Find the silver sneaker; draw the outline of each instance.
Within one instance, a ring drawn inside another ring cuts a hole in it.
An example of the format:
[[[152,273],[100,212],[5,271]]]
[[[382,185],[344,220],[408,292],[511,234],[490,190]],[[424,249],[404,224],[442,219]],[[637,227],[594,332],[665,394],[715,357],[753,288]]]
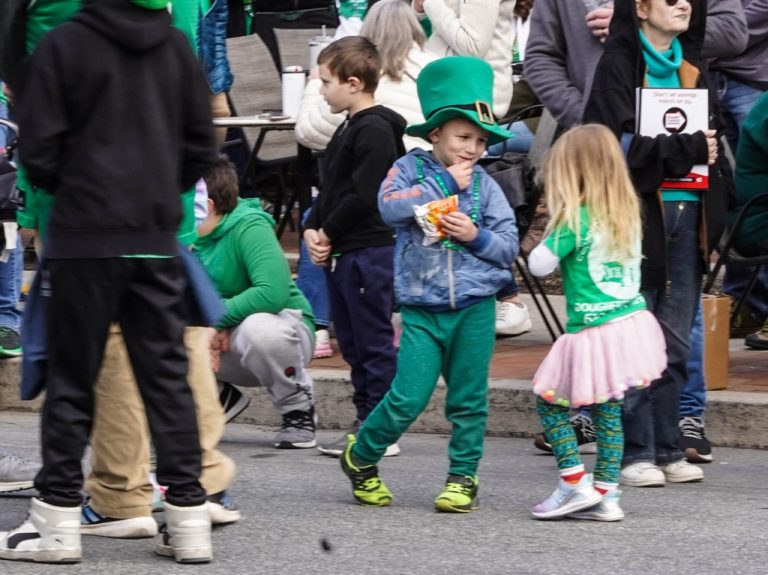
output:
[[[610,522],[621,521],[625,515],[619,504],[619,499],[622,491],[614,490],[604,495],[602,500],[595,506],[585,510],[572,513],[570,513],[565,517],[577,519]]]
[[[557,489],[546,499],[532,509],[532,516],[537,519],[556,519],[561,518],[571,513],[594,507],[601,501],[602,495],[594,488],[591,474],[585,474],[578,483],[572,484],[560,479]]]
[[[362,422],[356,419],[349,431],[345,432],[343,435],[332,442],[322,445],[318,445],[318,450],[321,454],[333,457],[340,457],[347,445],[347,435],[351,434],[356,436],[362,423]],[[388,446],[383,456],[386,457],[393,457],[397,456],[402,452],[397,442]]]
[[[34,484],[34,480],[40,468],[38,464],[33,463],[6,452],[0,452],[0,492],[4,493],[33,488]]]

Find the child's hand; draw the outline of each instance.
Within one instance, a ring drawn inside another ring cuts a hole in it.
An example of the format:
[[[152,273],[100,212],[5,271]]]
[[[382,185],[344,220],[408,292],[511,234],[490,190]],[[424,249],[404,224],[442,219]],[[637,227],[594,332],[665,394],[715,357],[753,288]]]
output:
[[[473,170],[472,172],[473,162],[465,161],[453,165],[447,168],[447,170],[461,190],[466,189],[469,185],[472,178]]]
[[[718,153],[716,134],[716,130],[705,130],[704,132],[706,139],[708,147],[708,158],[707,162],[709,165],[713,165],[717,159]]]
[[[478,236],[478,229],[467,214],[457,211],[443,215],[441,219],[441,223],[444,231],[457,240],[463,242],[471,242]]]
[[[324,232],[321,230],[306,229],[304,233],[303,237],[307,247],[310,258],[313,264],[320,266],[327,266],[330,258],[331,250],[330,242]]]
[[[222,353],[226,353],[229,349],[229,330],[225,329],[224,330],[216,331],[211,337],[210,342],[211,362],[213,371],[218,372],[220,368],[220,357]]]

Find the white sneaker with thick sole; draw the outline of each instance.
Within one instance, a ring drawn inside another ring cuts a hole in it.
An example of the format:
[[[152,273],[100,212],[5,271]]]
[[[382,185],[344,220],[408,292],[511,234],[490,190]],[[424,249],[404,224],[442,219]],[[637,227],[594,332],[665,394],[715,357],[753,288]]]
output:
[[[684,483],[701,481],[704,477],[703,471],[700,467],[691,464],[684,459],[664,465],[660,465],[659,468],[662,472],[668,482],[673,483]]]
[[[206,563],[212,561],[211,528],[211,520],[207,503],[199,506],[185,507],[174,506],[166,501],[164,505],[166,523],[160,527],[160,531],[155,539],[155,553],[162,556],[173,557],[178,563]]]
[[[154,537],[158,532],[157,522],[151,516],[140,516],[129,518],[114,518],[100,514],[89,504],[82,508],[81,517],[81,531],[82,535],[100,536],[109,538],[130,539],[147,538]]]
[[[623,520],[625,515],[619,504],[619,500],[621,491],[615,490],[604,495],[602,500],[595,506],[585,510],[567,514],[567,518],[608,522],[613,522]]]
[[[70,563],[79,562],[82,556],[80,526],[81,507],[61,507],[50,505],[36,498],[31,499],[29,514],[27,520],[14,530],[0,533],[0,559],[49,563]]]
[[[496,312],[495,331],[497,335],[510,336],[518,335],[526,332],[530,330],[532,326],[530,315],[527,307],[524,303],[503,302],[499,302]]]
[[[619,482],[621,485],[637,487],[663,487],[666,482],[665,475],[660,468],[650,461],[640,461],[629,465],[621,469]]]

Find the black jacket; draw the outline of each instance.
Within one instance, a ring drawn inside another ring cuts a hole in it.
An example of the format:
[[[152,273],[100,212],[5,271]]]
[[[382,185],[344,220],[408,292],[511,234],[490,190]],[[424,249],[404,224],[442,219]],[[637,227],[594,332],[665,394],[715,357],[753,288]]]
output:
[[[380,185],[395,160],[405,154],[402,139],[406,122],[403,117],[388,108],[377,105],[359,112],[351,119],[341,124],[334,134],[326,149],[323,166],[324,184],[305,225],[307,229],[323,229],[332,242],[334,253],[342,253],[362,248],[393,245],[393,230],[383,222],[378,211],[378,193]]]
[[[660,135],[655,137],[633,136],[626,155],[629,170],[643,205],[643,247],[642,282],[643,288],[658,288],[666,285],[666,236],[662,205],[658,189],[665,178],[683,177],[688,174],[693,165],[707,162],[708,153],[705,136],[701,131],[693,134]],[[639,38],[639,22],[636,14],[635,0],[616,0],[610,30],[610,35],[596,71],[591,93],[585,110],[584,121],[601,123],[609,127],[619,139],[635,132],[635,112],[636,88],[643,87],[646,67]],[[708,256],[724,230],[729,197],[733,194],[732,176],[721,145],[717,164],[710,167],[710,189],[702,194],[705,245],[702,245],[702,257]],[[693,3],[692,17],[688,31],[679,36],[685,61],[699,70],[697,88],[708,88],[706,66],[699,56],[704,38],[706,14],[706,2]],[[710,127],[721,132],[723,128],[715,91],[709,88]]]
[[[138,8],[127,0],[89,0],[75,17],[46,34],[27,63],[17,96],[21,156],[31,182],[57,196],[50,219],[47,258],[96,258],[135,254],[177,255],[176,233],[181,219],[181,193],[193,185],[216,159],[208,90],[199,63],[182,33],[172,28],[170,16],[165,10],[151,11]]]

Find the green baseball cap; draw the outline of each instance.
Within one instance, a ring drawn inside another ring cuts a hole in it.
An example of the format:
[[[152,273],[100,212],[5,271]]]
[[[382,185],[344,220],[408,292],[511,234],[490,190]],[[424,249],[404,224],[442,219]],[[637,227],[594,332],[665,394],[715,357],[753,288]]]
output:
[[[492,111],[493,91],[493,70],[487,62],[478,58],[466,56],[452,56],[435,60],[423,68],[417,79],[417,91],[423,115],[426,119],[425,123],[408,126],[405,131],[409,135],[418,137],[429,141],[429,132],[455,118],[464,118],[474,123],[489,133],[488,144],[492,145],[513,137],[511,133],[498,125]]]

